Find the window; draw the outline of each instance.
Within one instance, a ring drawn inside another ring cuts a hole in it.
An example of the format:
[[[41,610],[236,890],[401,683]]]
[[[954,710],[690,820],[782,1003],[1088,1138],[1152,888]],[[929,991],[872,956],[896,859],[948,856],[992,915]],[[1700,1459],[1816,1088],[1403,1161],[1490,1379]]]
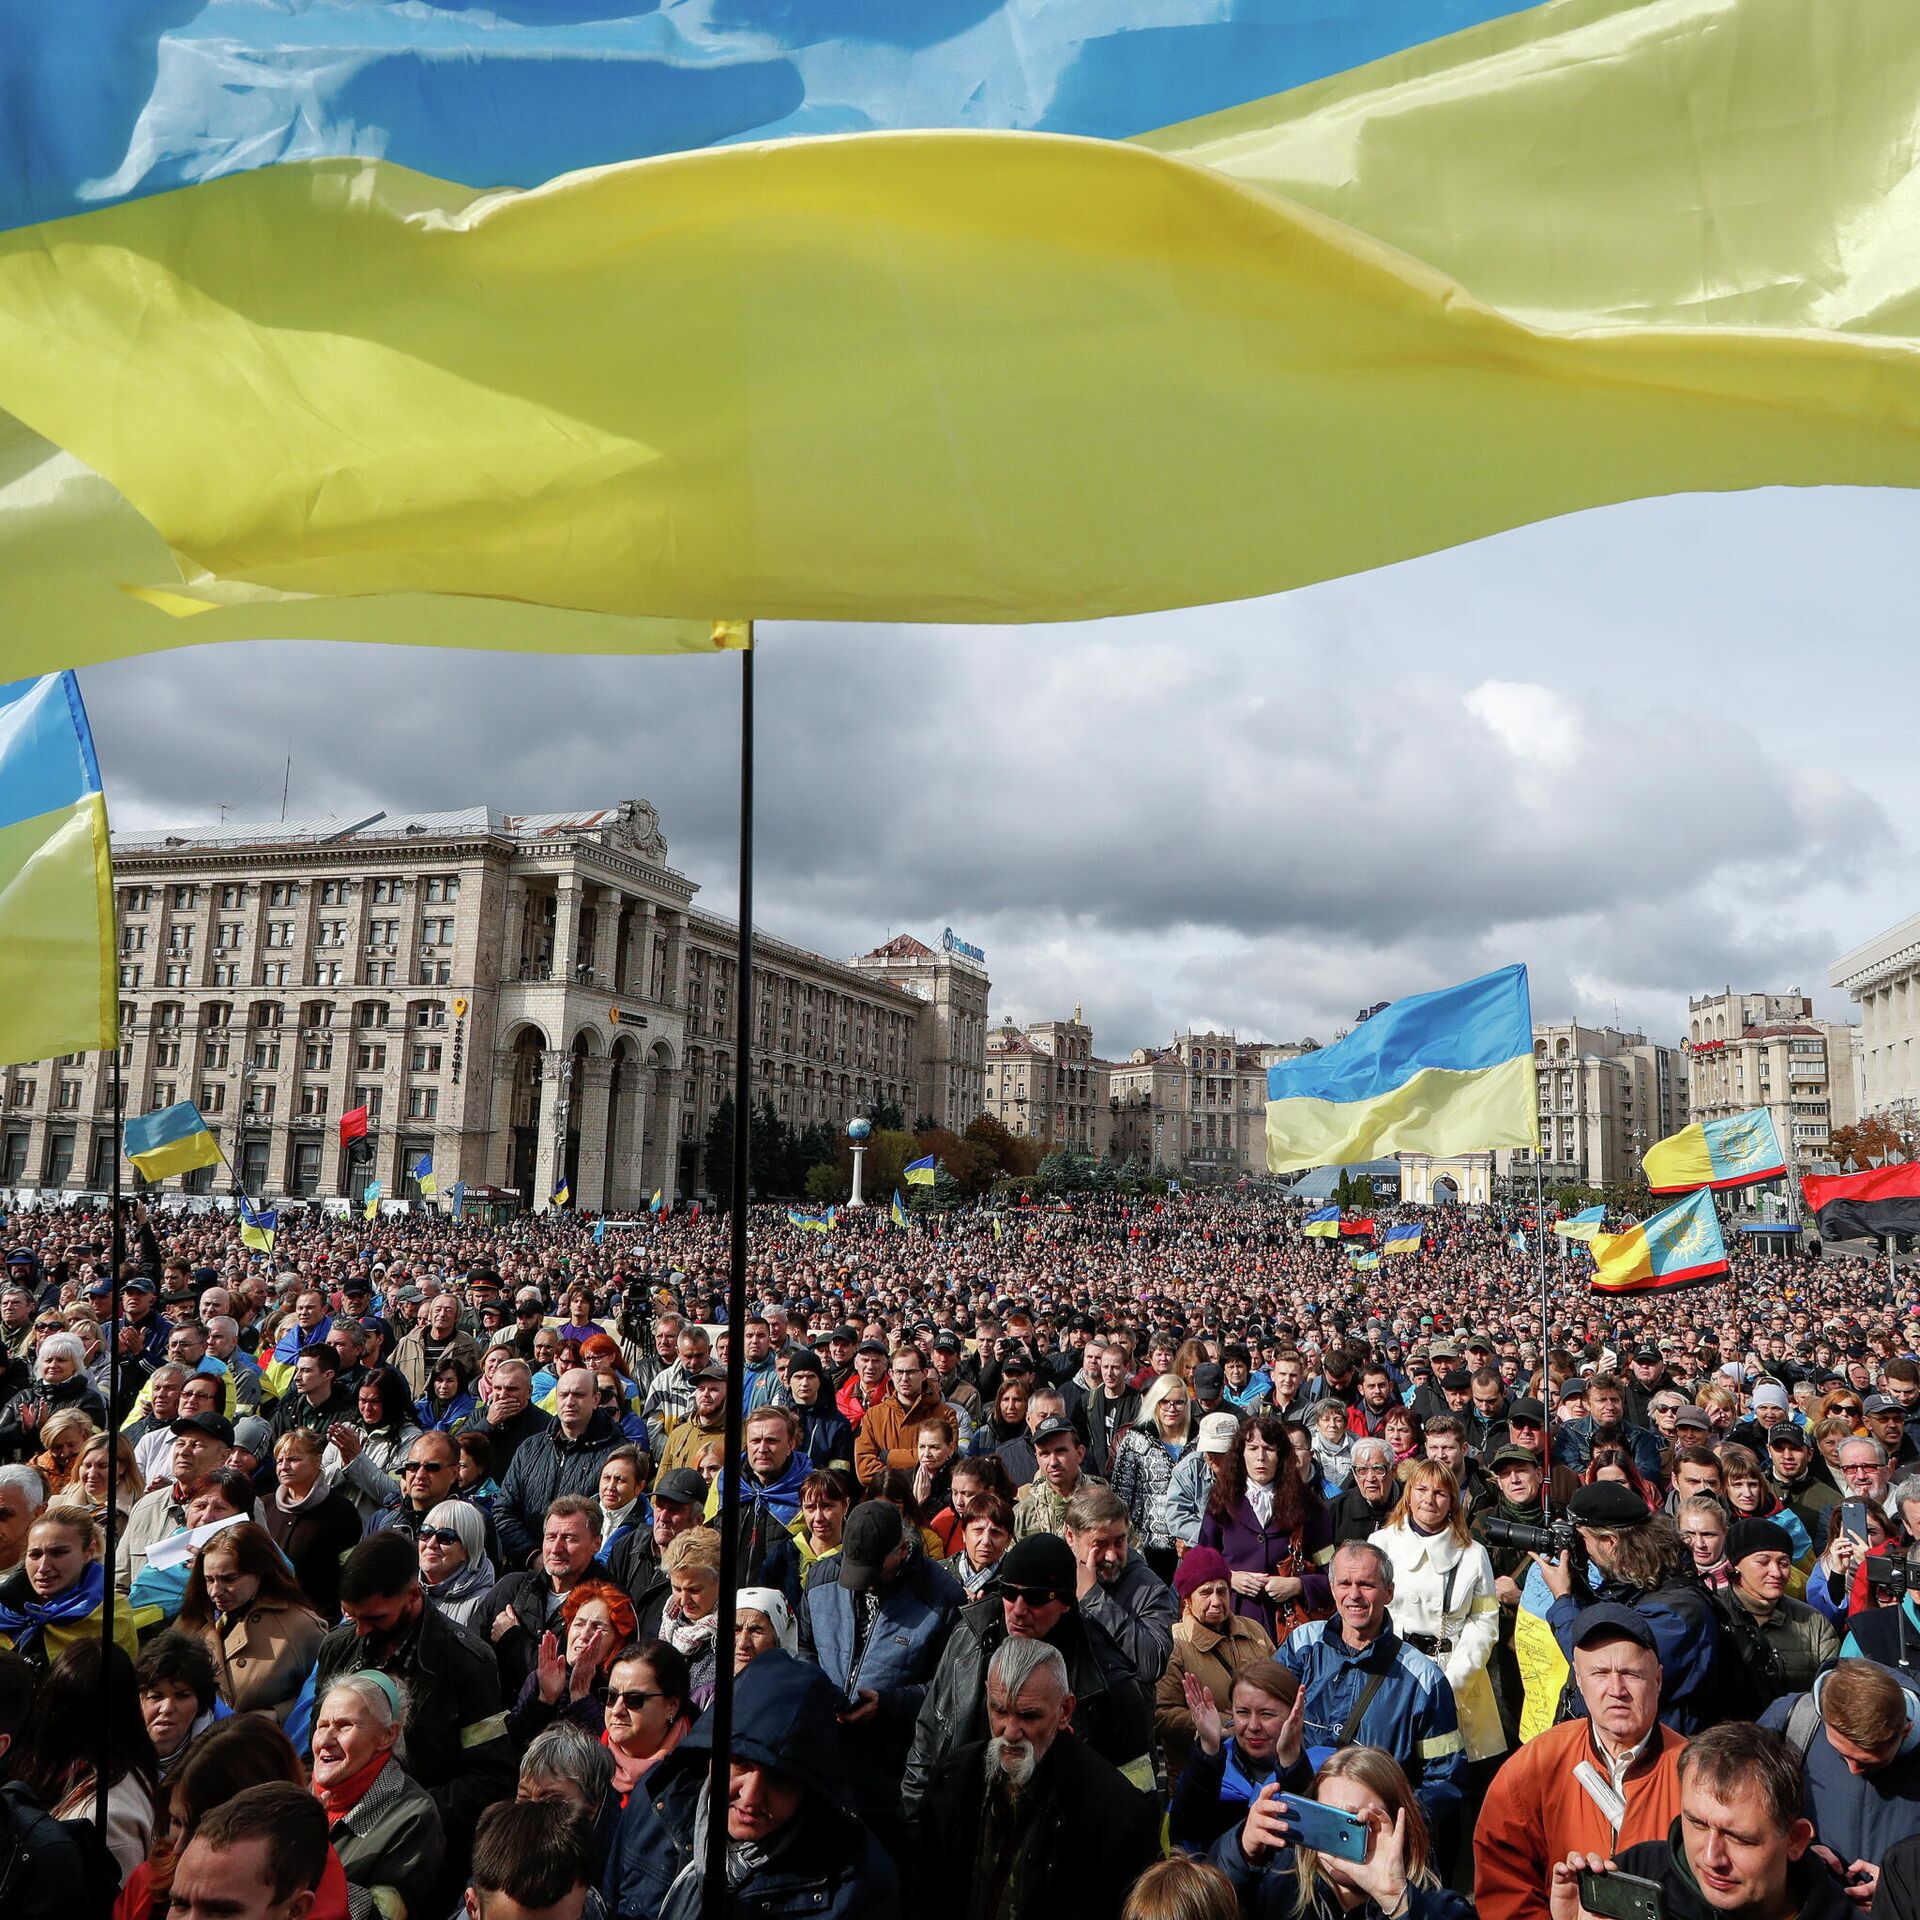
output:
[[[243,922],[225,922],[217,925],[215,931],[215,949],[219,952],[234,952],[245,945],[245,930]]]
[[[231,1003],[209,1002],[202,1008],[201,1023],[203,1027],[210,1030],[227,1028],[231,1022],[232,1008]]]
[[[37,1091],[37,1083],[29,1079],[18,1079],[13,1084],[10,1095],[10,1104],[16,1106],[31,1106],[34,1102]]]
[[[226,1094],[225,1082],[220,1081],[208,1081],[201,1084],[198,1103],[203,1114],[217,1114],[224,1110]]]
[[[389,1008],[384,1002],[362,1002],[357,1004],[355,1011],[355,1026],[362,1028],[385,1028],[389,1023]]]
[[[143,926],[128,926],[122,929],[121,950],[124,954],[144,951],[147,943],[147,927]]]
[[[280,882],[269,885],[269,906],[275,908],[284,908],[293,906],[297,903],[299,891],[298,883],[286,882]]]
[[[272,1083],[257,1083],[249,1088],[246,1106],[246,1116],[249,1120],[269,1118],[275,1112],[277,1089]]]
[[[354,1090],[354,1105],[366,1107],[370,1121],[378,1118],[381,1112],[383,1100],[383,1089],[378,1085],[357,1085]]]
[[[328,1110],[328,1089],[323,1083],[303,1084],[300,1093],[300,1113],[306,1116],[325,1116]]]
[[[233,963],[215,964],[212,985],[222,988],[233,988],[242,984],[239,965]]]
[[[320,905],[325,906],[343,906],[349,903],[351,896],[351,882],[344,880],[334,880],[320,882]]]
[[[435,986],[451,985],[452,980],[452,964],[446,960],[422,959],[417,964],[413,984]]]
[[[63,1110],[77,1110],[81,1103],[82,1081],[74,1078],[64,1078],[58,1083],[57,1104]],[[156,1086],[156,1105],[173,1104],[170,1091],[164,1098],[160,1097],[160,1089]]]
[[[278,1028],[282,1023],[283,1008],[276,1002],[256,1002],[250,1010],[249,1023],[256,1028]]]
[[[408,1104],[409,1117],[419,1119],[431,1119],[437,1117],[438,1089],[430,1086],[416,1086],[409,1089]]]
[[[177,1068],[180,1062],[181,1049],[179,1039],[162,1039],[157,1041],[154,1050],[154,1063],[156,1067]]]
[[[205,1047],[203,1064],[209,1069],[225,1067],[229,1059],[229,1049],[224,1040],[208,1041]]]
[[[397,944],[399,936],[399,923],[397,919],[383,918],[369,921],[367,939],[371,946],[391,946]]]
[[[393,959],[366,962],[361,984],[373,986],[389,987],[396,984],[397,964]]]
[[[132,913],[149,911],[151,904],[150,890],[143,886],[134,886],[123,889],[121,897],[123,911]]]
[[[70,1132],[52,1134],[48,1141],[47,1184],[53,1186],[65,1186],[71,1174],[75,1154],[76,1136]]]
[[[310,984],[317,986],[335,986],[346,984],[346,968],[340,961],[314,963]]]
[[[311,1072],[328,1072],[332,1065],[332,1046],[329,1040],[308,1041],[303,1051],[303,1062],[305,1070]]]
[[[410,1071],[416,1074],[438,1073],[441,1069],[443,1051],[439,1045],[417,1044],[412,1047],[410,1057]]]
[[[293,922],[289,920],[271,920],[267,925],[265,945],[271,949],[281,949],[290,948],[293,944]]]
[[[196,930],[193,923],[175,923],[170,925],[168,931],[168,949],[169,953],[190,955],[193,949]]]
[[[383,878],[372,881],[372,902],[376,905],[389,905],[396,904],[400,897],[401,882],[394,878]]]
[[[425,897],[428,902],[452,904],[458,900],[460,880],[458,875],[427,876],[425,883]]]
[[[174,885],[171,894],[172,909],[177,912],[193,910],[197,903],[197,887],[190,885]]]
[[[264,1039],[254,1042],[249,1055],[250,1065],[257,1070],[276,1071],[279,1065],[279,1048],[277,1040]]]
[[[344,948],[348,943],[348,924],[343,920],[320,921],[317,928],[316,943],[321,947]]]
[[[382,1044],[360,1044],[356,1050],[356,1069],[362,1072],[384,1072],[386,1065],[386,1047]]]
[[[432,945],[451,944],[454,938],[454,919],[447,917],[427,918],[422,923],[421,936],[423,944]]]
[[[119,983],[122,988],[139,989],[142,979],[142,967],[137,964],[123,964],[119,970]]]
[[[301,1027],[311,1029],[332,1027],[333,1003],[324,1001],[304,1003],[301,1010]]]
[[[261,985],[271,987],[281,987],[298,983],[296,971],[285,962],[266,964],[262,967]]]
[[[168,987],[183,987],[189,984],[189,969],[186,964],[168,964],[163,970],[164,976],[163,984]]]
[[[218,901],[220,908],[231,911],[241,909],[244,899],[244,887],[240,885],[224,885],[219,888]]]
[[[295,1143],[293,1156],[291,1190],[295,1197],[306,1197],[317,1193],[320,1181],[322,1148],[319,1143],[307,1141]]]

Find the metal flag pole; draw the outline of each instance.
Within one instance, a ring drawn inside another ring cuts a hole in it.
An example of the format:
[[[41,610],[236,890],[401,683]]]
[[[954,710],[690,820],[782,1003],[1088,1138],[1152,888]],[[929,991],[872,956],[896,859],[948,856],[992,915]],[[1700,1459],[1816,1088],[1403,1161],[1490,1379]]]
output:
[[[116,1023],[110,1073],[113,1144],[110,1174],[110,1219],[107,1255],[113,1291],[109,1294],[107,1419],[106,1423],[108,1476],[103,1551],[101,1706],[96,1764],[95,1822],[103,1838],[108,1830],[108,1804],[112,1754],[110,1696],[113,1683],[119,1484],[118,1447],[121,1427],[119,1334],[124,1315],[124,1297],[120,1290],[126,1243],[122,1222],[123,1092],[120,1037]]]
[[[736,989],[735,1117],[731,1179],[726,1426],[721,1482],[719,1593],[715,1638],[715,1687],[710,1709],[711,1755],[702,1905],[703,1920],[724,1920],[731,1905],[725,1869],[734,1697],[733,1651],[739,1552],[740,1481],[745,1380],[744,1323],[746,1318],[753,1008],[752,958],[754,633],[749,624],[741,657],[740,718],[738,955]]]
[[[1551,1522],[1551,1485],[1553,1426],[1552,1387],[1549,1362],[1550,1351],[1548,1262],[1546,1258],[1542,1150],[1537,1144],[1533,1154],[1536,1204],[1536,1234],[1537,1274],[1541,1312],[1540,1369],[1543,1447],[1541,1493],[1543,1517]]]

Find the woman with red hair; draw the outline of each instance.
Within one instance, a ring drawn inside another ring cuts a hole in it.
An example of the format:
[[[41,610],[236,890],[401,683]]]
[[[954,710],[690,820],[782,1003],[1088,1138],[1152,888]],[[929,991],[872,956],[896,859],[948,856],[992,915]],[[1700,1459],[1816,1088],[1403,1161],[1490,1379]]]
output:
[[[597,1740],[604,1728],[604,1701],[610,1669],[637,1635],[637,1617],[627,1592],[608,1579],[586,1579],[569,1591],[561,1610],[562,1637],[548,1631],[542,1638],[534,1672],[529,1675],[509,1716],[509,1731],[522,1750],[535,1736],[561,1718],[569,1719]]]
[[[624,1358],[616,1341],[605,1332],[595,1331],[580,1343],[580,1361],[594,1375],[599,1405],[605,1409],[628,1441],[644,1449],[649,1445],[647,1430],[635,1410],[636,1387],[626,1373]]]

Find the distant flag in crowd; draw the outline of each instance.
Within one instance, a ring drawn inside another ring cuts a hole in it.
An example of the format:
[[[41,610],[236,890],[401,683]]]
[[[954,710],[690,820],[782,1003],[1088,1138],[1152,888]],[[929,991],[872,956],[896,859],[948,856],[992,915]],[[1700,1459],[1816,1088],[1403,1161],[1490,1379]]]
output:
[[[697,1199],[690,1206],[687,1217],[687,1222],[690,1226],[697,1221],[702,1210],[702,1202]]]
[[[341,1113],[338,1125],[340,1143],[344,1147],[353,1140],[366,1138],[369,1131],[369,1109],[364,1105]]]
[[[603,1245],[606,1233],[606,1222],[603,1216],[595,1222],[593,1234],[593,1242],[596,1247]]]
[[[1303,1233],[1308,1237],[1335,1239],[1340,1235],[1340,1208],[1335,1205],[1320,1209],[1306,1216],[1303,1226]]]
[[[74,1052],[110,1049],[118,1043],[118,969],[108,819],[99,768],[76,677],[70,671],[0,685],[0,972],[7,984],[0,998],[0,1064],[26,1063]]]
[[[1182,1191],[1180,1183],[1177,1179],[1168,1178],[1166,1185],[1166,1190],[1169,1196],[1178,1197]]]
[[[1378,1269],[1381,1262],[1381,1255],[1376,1251],[1356,1247],[1349,1250],[1352,1269],[1358,1272],[1366,1272]]]
[[[664,1201],[664,1189],[656,1189],[650,1198],[648,1212],[657,1215],[662,1212]]]
[[[277,1231],[277,1209],[256,1207],[243,1195],[238,1201],[242,1243],[249,1248],[271,1254]]]
[[[1643,1222],[1616,1235],[1596,1234],[1589,1243],[1596,1265],[1591,1284],[1599,1291],[1612,1294],[1672,1292],[1712,1282],[1728,1273],[1729,1265],[1721,1230],[1710,1192],[1699,1188]]]
[[[992,1233],[994,1241],[999,1242],[1003,1239],[1003,1222],[996,1213],[992,1221]]]
[[[564,1174],[550,1196],[550,1204],[563,1208],[570,1206],[572,1196],[570,1183]]]
[[[909,1226],[909,1217],[897,1187],[892,1196],[890,1211],[892,1220],[895,1225],[903,1228]]]
[[[1423,1228],[1416,1222],[1402,1222],[1389,1225],[1382,1239],[1381,1250],[1387,1254],[1417,1254],[1421,1249],[1424,1238]]]
[[[370,1182],[363,1191],[364,1208],[362,1217],[370,1223],[375,1217],[378,1211],[382,1190],[382,1183],[377,1179]]]
[[[908,1184],[932,1186],[936,1184],[937,1168],[935,1157],[930,1155],[906,1165],[903,1176]]]
[[[837,1220],[837,1208],[829,1208],[823,1213],[792,1209],[788,1210],[786,1217],[789,1224],[803,1231],[827,1232],[832,1230]]]
[[[462,1219],[466,1198],[467,1184],[464,1180],[456,1181],[452,1191],[453,1207],[453,1217],[457,1220]]]
[[[1516,1230],[1509,1237],[1509,1243],[1512,1249],[1519,1252],[1525,1252],[1528,1248],[1530,1243],[1527,1235],[1524,1231]]]
[[[183,1101],[125,1122],[125,1155],[146,1180],[157,1182],[171,1175],[220,1164],[223,1155],[194,1102]]]
[[[1343,1236],[1372,1236],[1375,1230],[1375,1223],[1372,1217],[1367,1215],[1356,1215],[1342,1218],[1339,1223],[1339,1233]]]
[[[1274,1065],[1268,1073],[1267,1158],[1269,1171],[1280,1172],[1376,1159],[1400,1150],[1445,1155],[1495,1147],[1538,1147],[1534,1056],[1526,968],[1517,964],[1447,989],[1398,1000],[1328,1047]]]
[[[1603,1205],[1596,1205],[1555,1223],[1553,1229],[1554,1234],[1564,1239],[1590,1242],[1604,1230],[1606,1209]]]
[[[1809,1209],[1813,1212],[1823,1241],[1920,1232],[1920,1164],[1910,1162],[1883,1166],[1854,1174],[1806,1176],[1801,1185]]]
[[[1689,1126],[1646,1149],[1643,1162],[1648,1184],[1654,1194],[1677,1193],[1693,1189],[1732,1190],[1785,1176],[1785,1162],[1772,1116],[1765,1108],[1758,1108]]]
[[[422,1195],[431,1197],[437,1194],[437,1180],[434,1173],[431,1155],[426,1153],[417,1161],[412,1169],[412,1173]]]

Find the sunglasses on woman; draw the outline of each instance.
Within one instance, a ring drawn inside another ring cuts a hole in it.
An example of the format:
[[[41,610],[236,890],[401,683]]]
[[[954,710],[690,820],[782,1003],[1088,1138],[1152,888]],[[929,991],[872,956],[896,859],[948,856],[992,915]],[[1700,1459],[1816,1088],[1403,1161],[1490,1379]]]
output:
[[[457,1531],[451,1528],[433,1527],[422,1527],[417,1537],[421,1543],[431,1542],[444,1545],[461,1544],[461,1537]]]
[[[641,1712],[649,1701],[668,1698],[664,1693],[635,1690],[609,1689],[606,1698],[606,1705],[619,1704],[632,1713]]]

